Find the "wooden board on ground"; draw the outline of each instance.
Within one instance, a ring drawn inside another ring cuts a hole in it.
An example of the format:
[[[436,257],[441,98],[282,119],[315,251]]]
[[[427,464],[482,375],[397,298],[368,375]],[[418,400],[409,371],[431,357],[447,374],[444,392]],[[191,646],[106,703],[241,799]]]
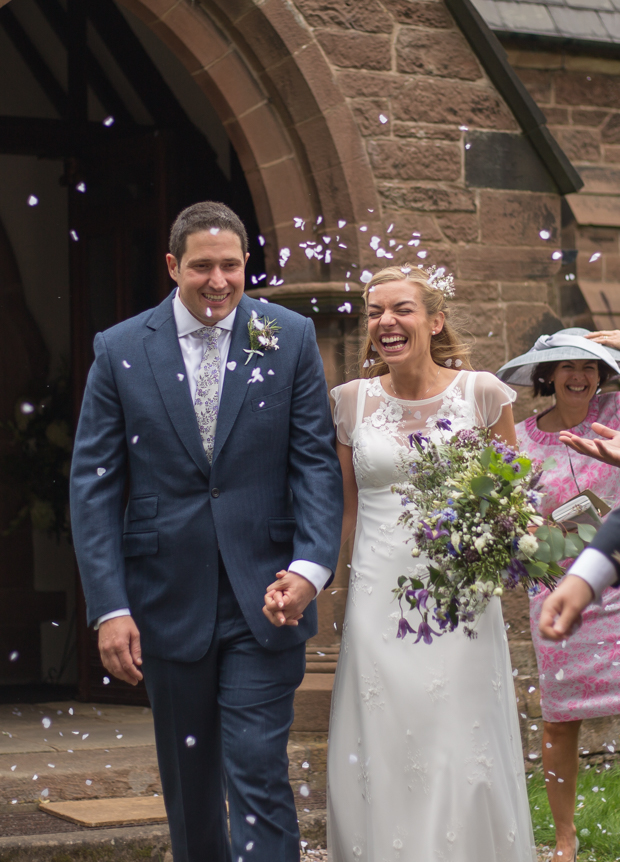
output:
[[[163,797],[150,797],[113,798],[41,803],[40,809],[51,815],[64,819],[82,826],[96,827],[111,826],[121,826],[162,822],[167,819]]]

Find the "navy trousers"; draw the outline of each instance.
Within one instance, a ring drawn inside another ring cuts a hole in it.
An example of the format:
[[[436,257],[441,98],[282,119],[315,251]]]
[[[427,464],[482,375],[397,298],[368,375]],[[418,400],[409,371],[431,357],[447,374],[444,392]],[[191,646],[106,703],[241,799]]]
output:
[[[165,802],[169,821],[174,862],[294,862],[299,859],[299,833],[293,793],[288,780],[287,740],[293,717],[294,692],[303,679],[305,667],[305,644],[280,652],[267,651],[255,640],[245,621],[225,570],[220,560],[218,607],[214,638],[205,657],[194,663],[175,662],[144,655],[143,671],[154,717],[157,752]],[[225,798],[228,796],[231,838],[229,842]]]

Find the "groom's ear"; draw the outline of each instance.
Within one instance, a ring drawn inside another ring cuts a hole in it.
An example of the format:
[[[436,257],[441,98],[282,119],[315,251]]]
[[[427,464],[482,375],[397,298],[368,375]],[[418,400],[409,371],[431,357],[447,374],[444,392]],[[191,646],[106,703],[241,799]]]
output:
[[[171,277],[173,281],[178,282],[178,265],[176,257],[169,253],[166,256],[166,261],[170,277]]]

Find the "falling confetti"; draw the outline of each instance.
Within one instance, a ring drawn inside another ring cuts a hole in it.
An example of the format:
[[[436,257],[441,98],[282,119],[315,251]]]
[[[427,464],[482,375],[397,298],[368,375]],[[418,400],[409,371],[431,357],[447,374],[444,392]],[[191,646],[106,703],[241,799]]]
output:
[[[185,376],[183,373],[177,373],[177,377],[179,381],[183,381]]]
[[[30,195],[27,200],[27,202],[28,206],[33,207],[37,206],[39,202],[39,201],[38,197],[34,195]]]
[[[271,369],[269,369],[267,373],[269,374],[267,375],[274,376],[275,374],[275,372]]]
[[[591,255],[591,256],[589,260],[589,263],[595,262],[597,260],[601,257],[601,253],[600,252],[596,252]]]
[[[371,279],[372,278],[372,274],[369,270],[365,270],[361,273],[360,278],[360,282],[364,283],[364,284],[368,283]]]
[[[107,127],[109,127],[113,125],[115,121],[115,120],[113,116],[107,116],[103,121],[103,125]]]
[[[131,439],[131,443],[135,445],[139,440],[139,435],[134,435]]]
[[[50,718],[46,717],[44,717],[41,722],[44,728],[47,729],[51,726],[52,722]]]
[[[294,227],[297,228],[304,230],[305,226],[305,220],[303,219],[298,217],[294,217]]]
[[[344,302],[343,305],[338,308],[339,313],[340,312],[351,313],[352,309],[352,305],[348,302]]]
[[[88,779],[84,782],[89,786],[93,784],[92,780]]]
[[[188,748],[195,746],[196,742],[196,738],[190,735],[185,738],[185,743]]]
[[[103,684],[106,685],[110,684],[110,678],[106,676],[104,676],[103,679]]]
[[[338,223],[338,227],[341,229],[345,227],[347,223],[345,220],[339,220]]]
[[[386,124],[388,121],[388,116],[387,118],[384,114],[380,114],[379,116],[379,120],[382,124]]]
[[[252,369],[252,373],[250,378],[247,382],[248,384],[253,383],[260,382],[264,382],[264,379],[261,373],[260,367],[255,367],[257,368]]]
[[[97,471],[97,475],[101,477],[102,476],[107,472],[105,467],[98,467],[96,473]]]
[[[20,412],[23,414],[28,415],[33,413],[35,409],[34,405],[28,402],[22,402],[20,405]]]
[[[255,825],[257,819],[255,815],[249,814],[247,814],[245,820],[251,825]]]
[[[466,143],[465,145],[465,149],[468,150],[472,147],[471,143]]]
[[[128,369],[131,368],[131,364],[126,360],[123,360],[122,363],[123,366]]]
[[[265,239],[262,235],[258,235],[258,241],[261,246],[264,246],[265,244]]]
[[[76,242],[79,241],[79,237],[77,232],[73,229],[69,231],[69,232],[71,239]]]
[[[553,252],[551,256],[553,260],[558,260],[562,258],[562,252],[559,250],[557,250]]]
[[[228,370],[233,371],[235,370],[237,365],[236,361],[232,360],[234,361],[231,361],[227,362],[226,366]]]
[[[460,125],[459,128],[460,131],[469,131],[468,126],[464,125]]]
[[[319,226],[323,221],[323,217],[320,215],[319,215],[316,220],[316,226]]]
[[[302,764],[302,768],[304,769],[308,769],[310,765],[309,762],[305,761]]]
[[[210,234],[215,236],[216,235],[220,232],[220,228],[214,226],[209,229]]]
[[[212,312],[211,308],[207,307],[206,310],[206,315],[207,317],[211,317],[212,316]]]
[[[555,675],[556,680],[560,681],[563,680],[564,676],[564,672],[563,669],[560,669]]]
[[[310,790],[307,785],[303,784],[305,785],[301,785],[299,791],[301,796],[305,797],[306,799],[310,794]]]
[[[83,182],[81,182],[76,185],[76,190],[81,193],[85,193],[86,191],[86,184]]]
[[[539,236],[542,240],[546,240],[545,241],[550,239],[551,235],[550,231],[544,229],[539,231]]]
[[[423,250],[417,252],[417,256],[422,259],[425,259],[427,256],[428,252]]]

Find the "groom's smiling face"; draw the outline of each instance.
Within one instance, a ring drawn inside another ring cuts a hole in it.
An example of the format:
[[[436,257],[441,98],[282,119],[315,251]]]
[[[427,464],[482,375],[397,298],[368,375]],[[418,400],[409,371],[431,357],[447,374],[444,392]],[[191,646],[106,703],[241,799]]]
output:
[[[185,251],[179,262],[171,253],[166,256],[170,276],[179,285],[179,297],[187,309],[204,325],[215,324],[227,317],[238,304],[244,292],[245,276],[245,267],[249,254],[243,254],[239,237],[233,231],[213,229],[190,234],[187,238]]]

